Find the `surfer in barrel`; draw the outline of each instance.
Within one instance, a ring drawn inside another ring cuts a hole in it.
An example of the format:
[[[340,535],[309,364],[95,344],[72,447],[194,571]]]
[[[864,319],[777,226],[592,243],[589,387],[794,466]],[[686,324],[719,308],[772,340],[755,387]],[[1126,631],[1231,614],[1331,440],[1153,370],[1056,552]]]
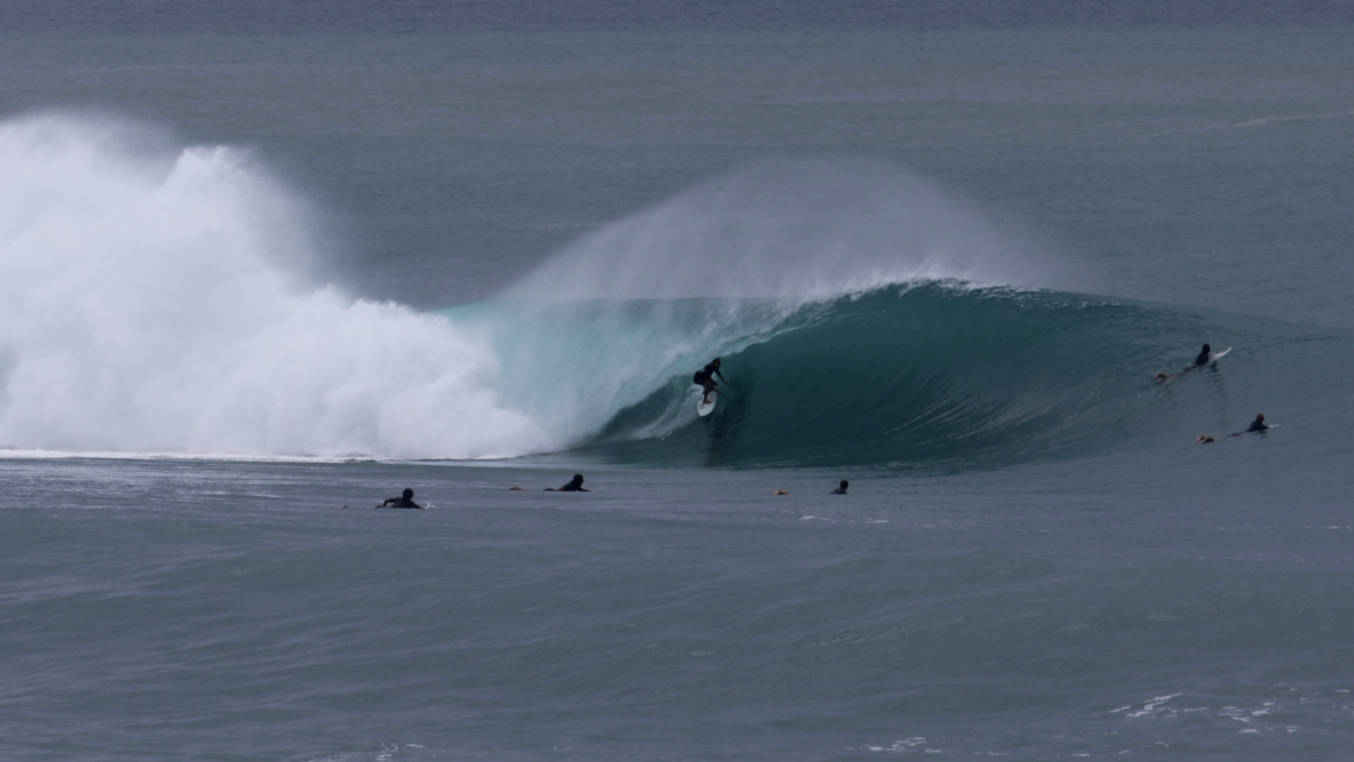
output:
[[[710,402],[709,396],[712,392],[719,393],[715,379],[716,374],[722,382],[728,383],[720,370],[721,359],[717,357],[693,375],[693,384],[703,387],[704,391],[702,405]]]
[[[413,501],[414,491],[409,488],[405,488],[400,497],[388,498],[381,503],[377,508],[393,508],[416,509],[423,509],[423,507]]]

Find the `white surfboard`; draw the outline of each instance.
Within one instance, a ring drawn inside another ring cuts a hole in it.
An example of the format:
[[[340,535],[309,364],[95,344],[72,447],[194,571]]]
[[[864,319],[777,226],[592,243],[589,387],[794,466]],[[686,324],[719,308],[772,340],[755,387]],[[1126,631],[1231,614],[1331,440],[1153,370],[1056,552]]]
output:
[[[707,416],[714,410],[719,394],[716,392],[709,395],[707,403],[703,396],[698,400],[696,409],[698,416],[703,417]]]
[[[1231,351],[1231,347],[1230,347],[1220,352],[1216,352],[1210,353],[1209,362],[1213,362],[1229,353]]]

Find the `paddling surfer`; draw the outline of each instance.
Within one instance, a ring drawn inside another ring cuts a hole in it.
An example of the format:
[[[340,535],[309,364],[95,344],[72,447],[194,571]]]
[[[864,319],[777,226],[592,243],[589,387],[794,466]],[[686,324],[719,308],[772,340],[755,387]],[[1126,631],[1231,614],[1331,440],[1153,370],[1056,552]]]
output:
[[[693,384],[703,387],[704,391],[702,404],[710,404],[709,396],[710,392],[720,393],[713,376],[717,375],[721,381],[728,382],[720,370],[721,359],[717,357],[693,375]]]
[[[389,498],[383,501],[377,508],[387,508],[424,509],[424,507],[418,504],[413,501],[414,492],[410,487],[403,490],[401,497]]]
[[[583,474],[575,474],[572,480],[559,488],[548,488],[544,491],[575,492],[590,492],[590,490],[582,487],[584,480]]]
[[[1238,437],[1248,433],[1263,433],[1274,426],[1265,423],[1265,417],[1263,413],[1259,413],[1246,430],[1236,432],[1227,436],[1227,439]],[[1215,442],[1214,438],[1205,434],[1200,434],[1196,440],[1196,444],[1203,444]]]
[[[1202,345],[1202,350],[1195,360],[1192,367],[1202,367],[1208,364],[1212,357],[1212,354],[1210,345],[1206,343]]]
[[[1196,357],[1193,363],[1178,373],[1170,374],[1159,372],[1153,377],[1153,381],[1162,382],[1172,381],[1180,378],[1189,372],[1205,368],[1209,363],[1215,359],[1209,344],[1203,344],[1201,352]]]

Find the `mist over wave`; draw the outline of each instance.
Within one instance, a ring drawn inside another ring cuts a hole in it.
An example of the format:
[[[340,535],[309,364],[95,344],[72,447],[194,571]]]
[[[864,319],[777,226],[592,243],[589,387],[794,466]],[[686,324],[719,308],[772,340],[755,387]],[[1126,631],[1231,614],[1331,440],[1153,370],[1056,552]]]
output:
[[[578,239],[509,290],[509,296],[543,299],[576,298],[771,298],[804,302],[910,282],[954,280],[977,286],[1067,287],[1067,265],[1036,249],[1022,230],[1010,222],[997,227],[986,210],[933,182],[896,167],[854,160],[779,160],[749,166],[697,186],[655,206]]]
[[[692,372],[715,356],[731,354],[833,316],[834,300],[912,285],[943,283],[954,289],[1033,287],[1060,277],[1055,261],[1028,244],[1022,230],[1000,228],[973,203],[901,168],[848,160],[782,160],[762,162],[718,177],[585,236],[555,254],[495,300],[470,311],[448,310],[462,325],[474,325],[491,340],[504,368],[501,390],[506,401],[548,425],[557,438],[575,444],[595,443],[599,430],[628,441],[662,438],[696,423],[686,402]],[[654,413],[641,424],[617,426],[639,404]],[[795,376],[812,371],[791,362],[785,371]]]

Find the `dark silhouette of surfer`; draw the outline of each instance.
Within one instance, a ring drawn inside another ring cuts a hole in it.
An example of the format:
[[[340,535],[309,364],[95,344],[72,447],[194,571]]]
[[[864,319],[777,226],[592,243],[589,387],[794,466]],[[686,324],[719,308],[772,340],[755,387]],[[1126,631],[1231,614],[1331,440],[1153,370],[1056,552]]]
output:
[[[584,480],[583,474],[575,474],[571,481],[559,488],[548,488],[544,491],[579,492],[590,492],[590,490],[582,487]]]
[[[844,495],[848,494],[849,484],[848,480],[842,479],[838,488],[833,490],[830,494],[837,495]]]
[[[1247,429],[1230,434],[1225,438],[1229,439],[1245,435],[1251,433],[1263,433],[1274,426],[1265,423],[1265,417],[1263,413],[1259,413]],[[1214,438],[1205,434],[1200,434],[1195,443],[1211,443],[1216,441]]]
[[[1245,430],[1236,432],[1228,436],[1228,439],[1245,435],[1251,433],[1263,433],[1272,427],[1265,423],[1265,417],[1263,413],[1259,413],[1249,426]]]
[[[418,504],[413,501],[414,492],[410,487],[403,490],[401,497],[389,498],[383,501],[377,508],[388,508],[423,509],[424,507]]]
[[[1196,357],[1193,363],[1179,372],[1172,374],[1158,372],[1152,380],[1159,382],[1173,381],[1192,371],[1203,369],[1214,359],[1212,353],[1210,344],[1202,344],[1202,350]]]
[[[1209,344],[1206,343],[1202,345],[1202,351],[1196,358],[1193,364],[1193,367],[1203,367],[1208,363],[1211,357],[1211,348]]]
[[[693,384],[702,386],[704,390],[702,404],[710,403],[709,396],[711,392],[720,393],[713,376],[717,375],[721,381],[728,382],[720,370],[721,359],[717,357],[693,375]]]

